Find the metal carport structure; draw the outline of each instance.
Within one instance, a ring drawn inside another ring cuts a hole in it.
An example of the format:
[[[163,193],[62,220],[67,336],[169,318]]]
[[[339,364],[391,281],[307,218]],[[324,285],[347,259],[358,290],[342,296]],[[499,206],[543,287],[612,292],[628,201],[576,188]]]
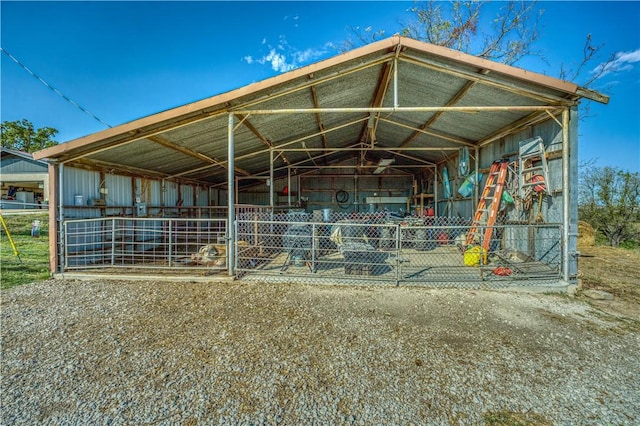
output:
[[[562,231],[562,278],[568,282],[575,273],[575,233],[577,229],[577,205],[574,197],[577,174],[577,104],[581,98],[607,103],[609,98],[571,83],[399,36],[395,36],[334,57],[248,86],[137,120],[35,153],[34,159],[48,159],[50,167],[51,251],[51,265],[54,272],[63,270],[61,226],[74,208],[72,201],[75,191],[64,178],[72,170],[88,170],[96,173],[101,185],[111,174],[153,181],[148,190],[161,210],[169,206],[165,194],[166,181],[206,188],[210,205],[215,192],[217,205],[236,206],[238,195],[269,180],[267,205],[274,208],[277,191],[275,181],[291,182],[290,178],[314,169],[338,170],[342,167],[360,175],[372,175],[382,159],[393,158],[392,170],[411,175],[432,170],[436,214],[449,201],[456,202],[469,218],[474,211],[478,192],[466,199],[443,200],[436,194],[445,190],[439,178],[443,167],[455,161],[461,146],[471,150],[475,171],[487,169],[493,161],[517,149],[518,141],[546,132],[549,147],[554,146],[555,158],[560,159],[553,197],[559,201],[553,205]],[[97,206],[90,212],[77,209],[75,218],[107,216],[108,198],[101,187],[95,198],[107,199],[107,206]],[[229,250],[229,273],[234,275],[234,250]],[[228,224],[235,222],[236,208],[227,209]],[[226,238],[235,243],[234,227],[229,225]],[[123,188],[135,195],[122,198],[128,203],[138,198],[130,188]],[[197,188],[190,204],[197,207]]]

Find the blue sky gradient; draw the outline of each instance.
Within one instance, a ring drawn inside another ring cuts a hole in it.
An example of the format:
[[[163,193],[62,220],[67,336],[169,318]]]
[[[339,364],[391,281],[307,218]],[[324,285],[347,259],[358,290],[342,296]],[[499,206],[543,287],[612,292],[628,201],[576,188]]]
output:
[[[35,2],[1,1],[1,45],[39,76],[83,107],[111,125],[116,125],[240,87],[337,54],[339,44],[351,35],[350,27],[373,28],[391,35],[399,29],[399,23],[411,19],[412,2],[267,2]],[[527,57],[516,66],[557,77],[561,64],[574,69],[581,60],[585,37],[590,33],[596,45],[604,45],[599,58],[584,69],[575,82],[580,84],[589,79],[593,70],[610,56],[617,58],[615,67],[592,87],[612,97],[608,105],[592,104],[580,123],[580,161],[595,160],[598,165],[609,165],[636,172],[640,171],[640,2],[538,2],[536,7],[542,10],[540,39],[534,47],[545,57]],[[2,121],[27,118],[37,127],[52,126],[60,131],[56,139],[63,142],[102,130],[106,127],[61,98],[3,54],[1,58],[1,92],[0,117]],[[492,12],[504,5],[499,2],[489,3],[488,11]]]

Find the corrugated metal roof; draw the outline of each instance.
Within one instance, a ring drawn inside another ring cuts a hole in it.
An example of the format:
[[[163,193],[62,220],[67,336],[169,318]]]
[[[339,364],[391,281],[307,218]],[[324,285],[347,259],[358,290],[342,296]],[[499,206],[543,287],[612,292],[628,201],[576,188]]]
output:
[[[226,183],[228,113],[235,116],[234,144],[236,173],[242,175],[269,174],[271,149],[274,153],[276,173],[286,175],[286,167],[321,166],[354,157],[357,153],[342,149],[349,147],[367,147],[412,149],[397,158],[394,168],[439,160],[454,148],[486,142],[516,123],[520,126],[547,114],[536,108],[545,107],[553,113],[572,105],[585,96],[603,102],[609,98],[581,88],[574,84],[410,39],[395,36],[341,55],[229,92],[131,122],[38,152],[33,156],[69,163],[80,162],[100,168],[121,168],[137,174],[170,178],[192,179],[207,184]],[[451,111],[452,107],[473,107],[475,111]],[[374,151],[370,158],[389,156],[383,151]],[[500,107],[501,111],[485,111],[482,107]]]

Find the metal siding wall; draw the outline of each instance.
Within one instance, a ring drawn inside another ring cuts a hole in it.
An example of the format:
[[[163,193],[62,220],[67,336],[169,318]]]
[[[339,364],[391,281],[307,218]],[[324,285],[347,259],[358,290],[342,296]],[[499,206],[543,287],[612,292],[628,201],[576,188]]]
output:
[[[270,201],[270,197],[269,193],[256,193],[252,192],[250,193],[246,193],[240,192],[236,201],[239,204],[267,205],[269,205]],[[277,194],[274,194],[274,201],[277,205],[279,200]],[[286,202],[286,197],[282,197],[282,202]],[[294,199],[297,197],[291,197]]]
[[[48,173],[48,165],[34,162],[21,158],[13,156],[9,154],[2,155],[0,165],[3,174],[13,174]]]
[[[562,129],[554,120],[550,119],[544,122],[524,130],[505,137],[503,140],[497,141],[485,147],[480,150],[480,168],[489,168],[492,162],[498,160],[506,153],[518,153],[519,147],[519,142],[536,136],[543,138],[546,152],[555,152],[562,149]],[[562,158],[548,160],[549,175],[548,194],[543,197],[542,215],[546,223],[562,223]],[[509,220],[530,220],[535,221],[538,209],[538,199],[536,196],[532,204],[532,213],[525,213],[512,209],[507,216]],[[483,176],[480,189],[484,188],[487,176]],[[512,159],[517,159],[517,154]]]
[[[170,181],[165,181],[165,206],[170,207],[174,207],[178,201],[178,184],[174,182]]]
[[[107,174],[105,177],[105,186],[108,190],[108,193],[106,197],[107,205],[118,206],[131,206],[133,205],[131,177],[127,176],[115,175]]]
[[[156,207],[161,206],[161,181],[156,180],[152,180],[150,184],[150,188],[149,186],[151,196],[150,197],[150,206]]]
[[[189,207],[194,206],[193,191],[193,187],[190,185],[182,184],[181,187],[181,194],[183,202],[182,206]]]
[[[218,194],[217,195],[219,202],[220,202],[219,205],[224,206],[228,206],[228,192],[229,191],[220,189],[221,190],[217,190]],[[237,199],[236,202],[237,203],[238,203]]]
[[[205,207],[210,205],[209,204],[208,188],[204,187],[197,187],[197,205],[201,207]]]
[[[71,206],[75,204],[75,195],[82,195],[84,198],[84,205],[86,205],[87,200],[99,196],[99,192],[98,190],[100,181],[98,172],[91,171],[69,167],[65,167],[63,173],[63,183],[64,193],[62,199],[64,205]]]
[[[570,126],[569,131],[570,143],[569,147],[570,151],[570,191],[571,189],[569,210],[570,216],[570,222],[568,248],[569,256],[569,275],[573,280],[577,280],[578,270],[578,249],[577,245],[578,231],[578,181],[579,177],[578,164],[579,134],[578,130],[579,122],[579,111],[577,107],[573,107],[570,112]]]

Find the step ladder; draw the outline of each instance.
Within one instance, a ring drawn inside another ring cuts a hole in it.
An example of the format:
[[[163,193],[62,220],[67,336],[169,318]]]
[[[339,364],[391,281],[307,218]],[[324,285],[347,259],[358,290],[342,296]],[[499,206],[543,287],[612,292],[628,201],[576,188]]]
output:
[[[508,160],[493,162],[484,188],[477,207],[472,224],[468,233],[466,242],[467,246],[476,243],[480,243],[484,250],[484,263],[486,263],[486,254],[488,253],[493,232],[493,227],[496,221],[505,184],[508,173]]]
[[[549,188],[548,171],[545,148],[542,138],[535,137],[519,142],[518,169],[518,193],[520,198],[523,199],[526,197],[526,188],[533,186],[541,186],[541,182],[532,178],[536,175],[543,176],[545,188]],[[536,166],[532,166],[533,159],[540,157],[540,165]]]

